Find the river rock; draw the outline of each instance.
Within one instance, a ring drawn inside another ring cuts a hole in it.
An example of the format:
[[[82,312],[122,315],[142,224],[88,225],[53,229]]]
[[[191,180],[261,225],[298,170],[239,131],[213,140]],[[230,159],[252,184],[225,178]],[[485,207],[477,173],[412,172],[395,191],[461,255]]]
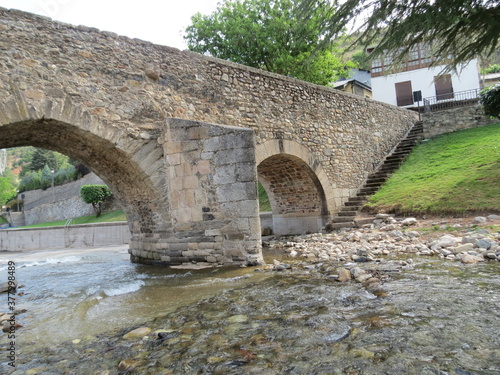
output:
[[[485,238],[481,238],[476,240],[475,245],[479,248],[487,249],[487,250],[491,248],[494,243],[493,241]]]
[[[244,315],[233,315],[227,319],[229,323],[244,323],[248,321],[248,316]]]
[[[351,280],[352,276],[351,277],[351,273],[348,269],[344,268],[339,268],[337,272],[338,272],[338,281],[342,282],[346,282]]]
[[[484,254],[484,257],[490,259],[497,259],[497,257],[495,253],[493,252],[486,252],[488,253]]]
[[[143,362],[132,359],[125,359],[120,362],[117,368],[119,372],[129,372],[135,369],[140,366]]]
[[[486,217],[478,216],[479,217],[475,217],[472,222],[474,223],[472,224],[481,224],[486,223],[487,220]]]
[[[152,331],[150,328],[146,327],[140,327],[138,328],[133,330],[124,335],[123,338],[127,340],[132,339],[142,338],[147,335]]]
[[[430,246],[431,249],[434,250],[441,248],[445,248],[450,247],[457,245],[460,241],[460,239],[455,237],[451,235],[445,235],[441,237],[436,241],[432,242]]]
[[[461,259],[462,263],[467,264],[473,264],[478,262],[478,259],[474,256],[469,254],[465,254]]]
[[[359,267],[355,267],[351,269],[350,272],[353,278],[357,279],[358,278],[362,275],[366,274],[366,271],[363,269]]]
[[[458,254],[462,252],[466,252],[472,250],[474,247],[475,246],[471,243],[466,243],[462,245],[461,245],[451,248],[451,250],[454,254]]]
[[[417,223],[417,219],[415,218],[405,218],[401,223],[401,225],[405,226],[409,226],[416,225]]]

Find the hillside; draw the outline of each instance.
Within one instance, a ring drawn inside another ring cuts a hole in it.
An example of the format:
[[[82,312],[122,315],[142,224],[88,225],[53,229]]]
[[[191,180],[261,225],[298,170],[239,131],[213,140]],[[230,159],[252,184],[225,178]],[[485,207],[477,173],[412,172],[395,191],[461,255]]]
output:
[[[491,125],[442,135],[417,146],[397,172],[393,174],[383,187],[370,198],[366,206],[370,211],[406,214],[455,214],[487,212],[500,212],[500,123]]]

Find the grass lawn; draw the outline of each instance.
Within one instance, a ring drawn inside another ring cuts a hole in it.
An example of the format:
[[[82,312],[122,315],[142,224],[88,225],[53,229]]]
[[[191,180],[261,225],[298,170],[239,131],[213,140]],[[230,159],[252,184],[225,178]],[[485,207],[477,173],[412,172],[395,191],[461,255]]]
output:
[[[80,217],[72,219],[71,225],[80,224],[88,224],[108,222],[123,221],[127,221],[123,210],[117,210],[107,213],[103,214],[98,218],[95,217],[95,215]],[[61,221],[56,221],[36,224],[27,226],[21,228],[33,228],[55,226],[64,226],[68,220],[59,220]]]
[[[367,205],[371,209],[378,212],[387,212],[421,214],[425,213],[438,214],[459,214],[467,212],[486,212],[500,211],[500,123],[492,125],[445,134],[418,145],[399,169],[389,179],[375,195],[371,196]]]

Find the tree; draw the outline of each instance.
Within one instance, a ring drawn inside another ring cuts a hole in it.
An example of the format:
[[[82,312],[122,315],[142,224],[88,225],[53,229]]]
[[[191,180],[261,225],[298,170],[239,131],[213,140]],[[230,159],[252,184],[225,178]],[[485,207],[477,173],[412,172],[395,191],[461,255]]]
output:
[[[81,188],[80,193],[83,201],[88,204],[92,204],[95,214],[96,212],[96,218],[100,216],[102,212],[102,205],[109,196],[113,195],[109,188],[105,185],[83,185]]]
[[[15,186],[13,185],[8,177],[0,177],[0,205],[4,204],[13,198],[16,197],[17,192]]]
[[[346,74],[354,63],[341,61],[337,50],[331,42],[323,43],[323,26],[325,19],[333,15],[334,9],[330,3],[322,0],[312,0],[316,7],[305,22],[298,22],[298,5],[301,0],[226,0],[209,16],[197,13],[191,18],[192,24],[186,28],[184,37],[190,50],[276,73],[290,76],[322,85],[327,85],[333,82],[337,76]]]
[[[441,58],[449,58],[448,70],[455,69],[481,54],[489,56],[497,49],[500,32],[500,6],[497,0],[346,0],[332,16],[322,25],[327,39],[344,32],[349,24],[361,24],[358,36],[352,45],[362,44],[366,46],[376,42],[373,54],[380,56],[389,51],[396,52],[394,63],[399,63],[405,60],[412,49],[423,42],[432,46],[434,55]],[[302,18],[316,12],[317,0],[302,0]],[[433,63],[440,64],[439,60]]]
[[[480,92],[480,100],[483,105],[486,115],[492,116],[496,117],[500,119],[500,83],[493,86],[485,89]]]

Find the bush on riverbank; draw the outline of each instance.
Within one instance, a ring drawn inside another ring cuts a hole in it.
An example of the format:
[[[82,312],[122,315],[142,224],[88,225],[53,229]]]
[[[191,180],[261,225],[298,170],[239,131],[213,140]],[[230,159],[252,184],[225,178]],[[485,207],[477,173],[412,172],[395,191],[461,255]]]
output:
[[[368,210],[405,214],[443,214],[454,215],[469,212],[500,212],[500,142],[500,123],[492,125],[445,134],[423,143],[417,146],[399,170],[395,172],[381,189],[369,199],[367,206]]]

